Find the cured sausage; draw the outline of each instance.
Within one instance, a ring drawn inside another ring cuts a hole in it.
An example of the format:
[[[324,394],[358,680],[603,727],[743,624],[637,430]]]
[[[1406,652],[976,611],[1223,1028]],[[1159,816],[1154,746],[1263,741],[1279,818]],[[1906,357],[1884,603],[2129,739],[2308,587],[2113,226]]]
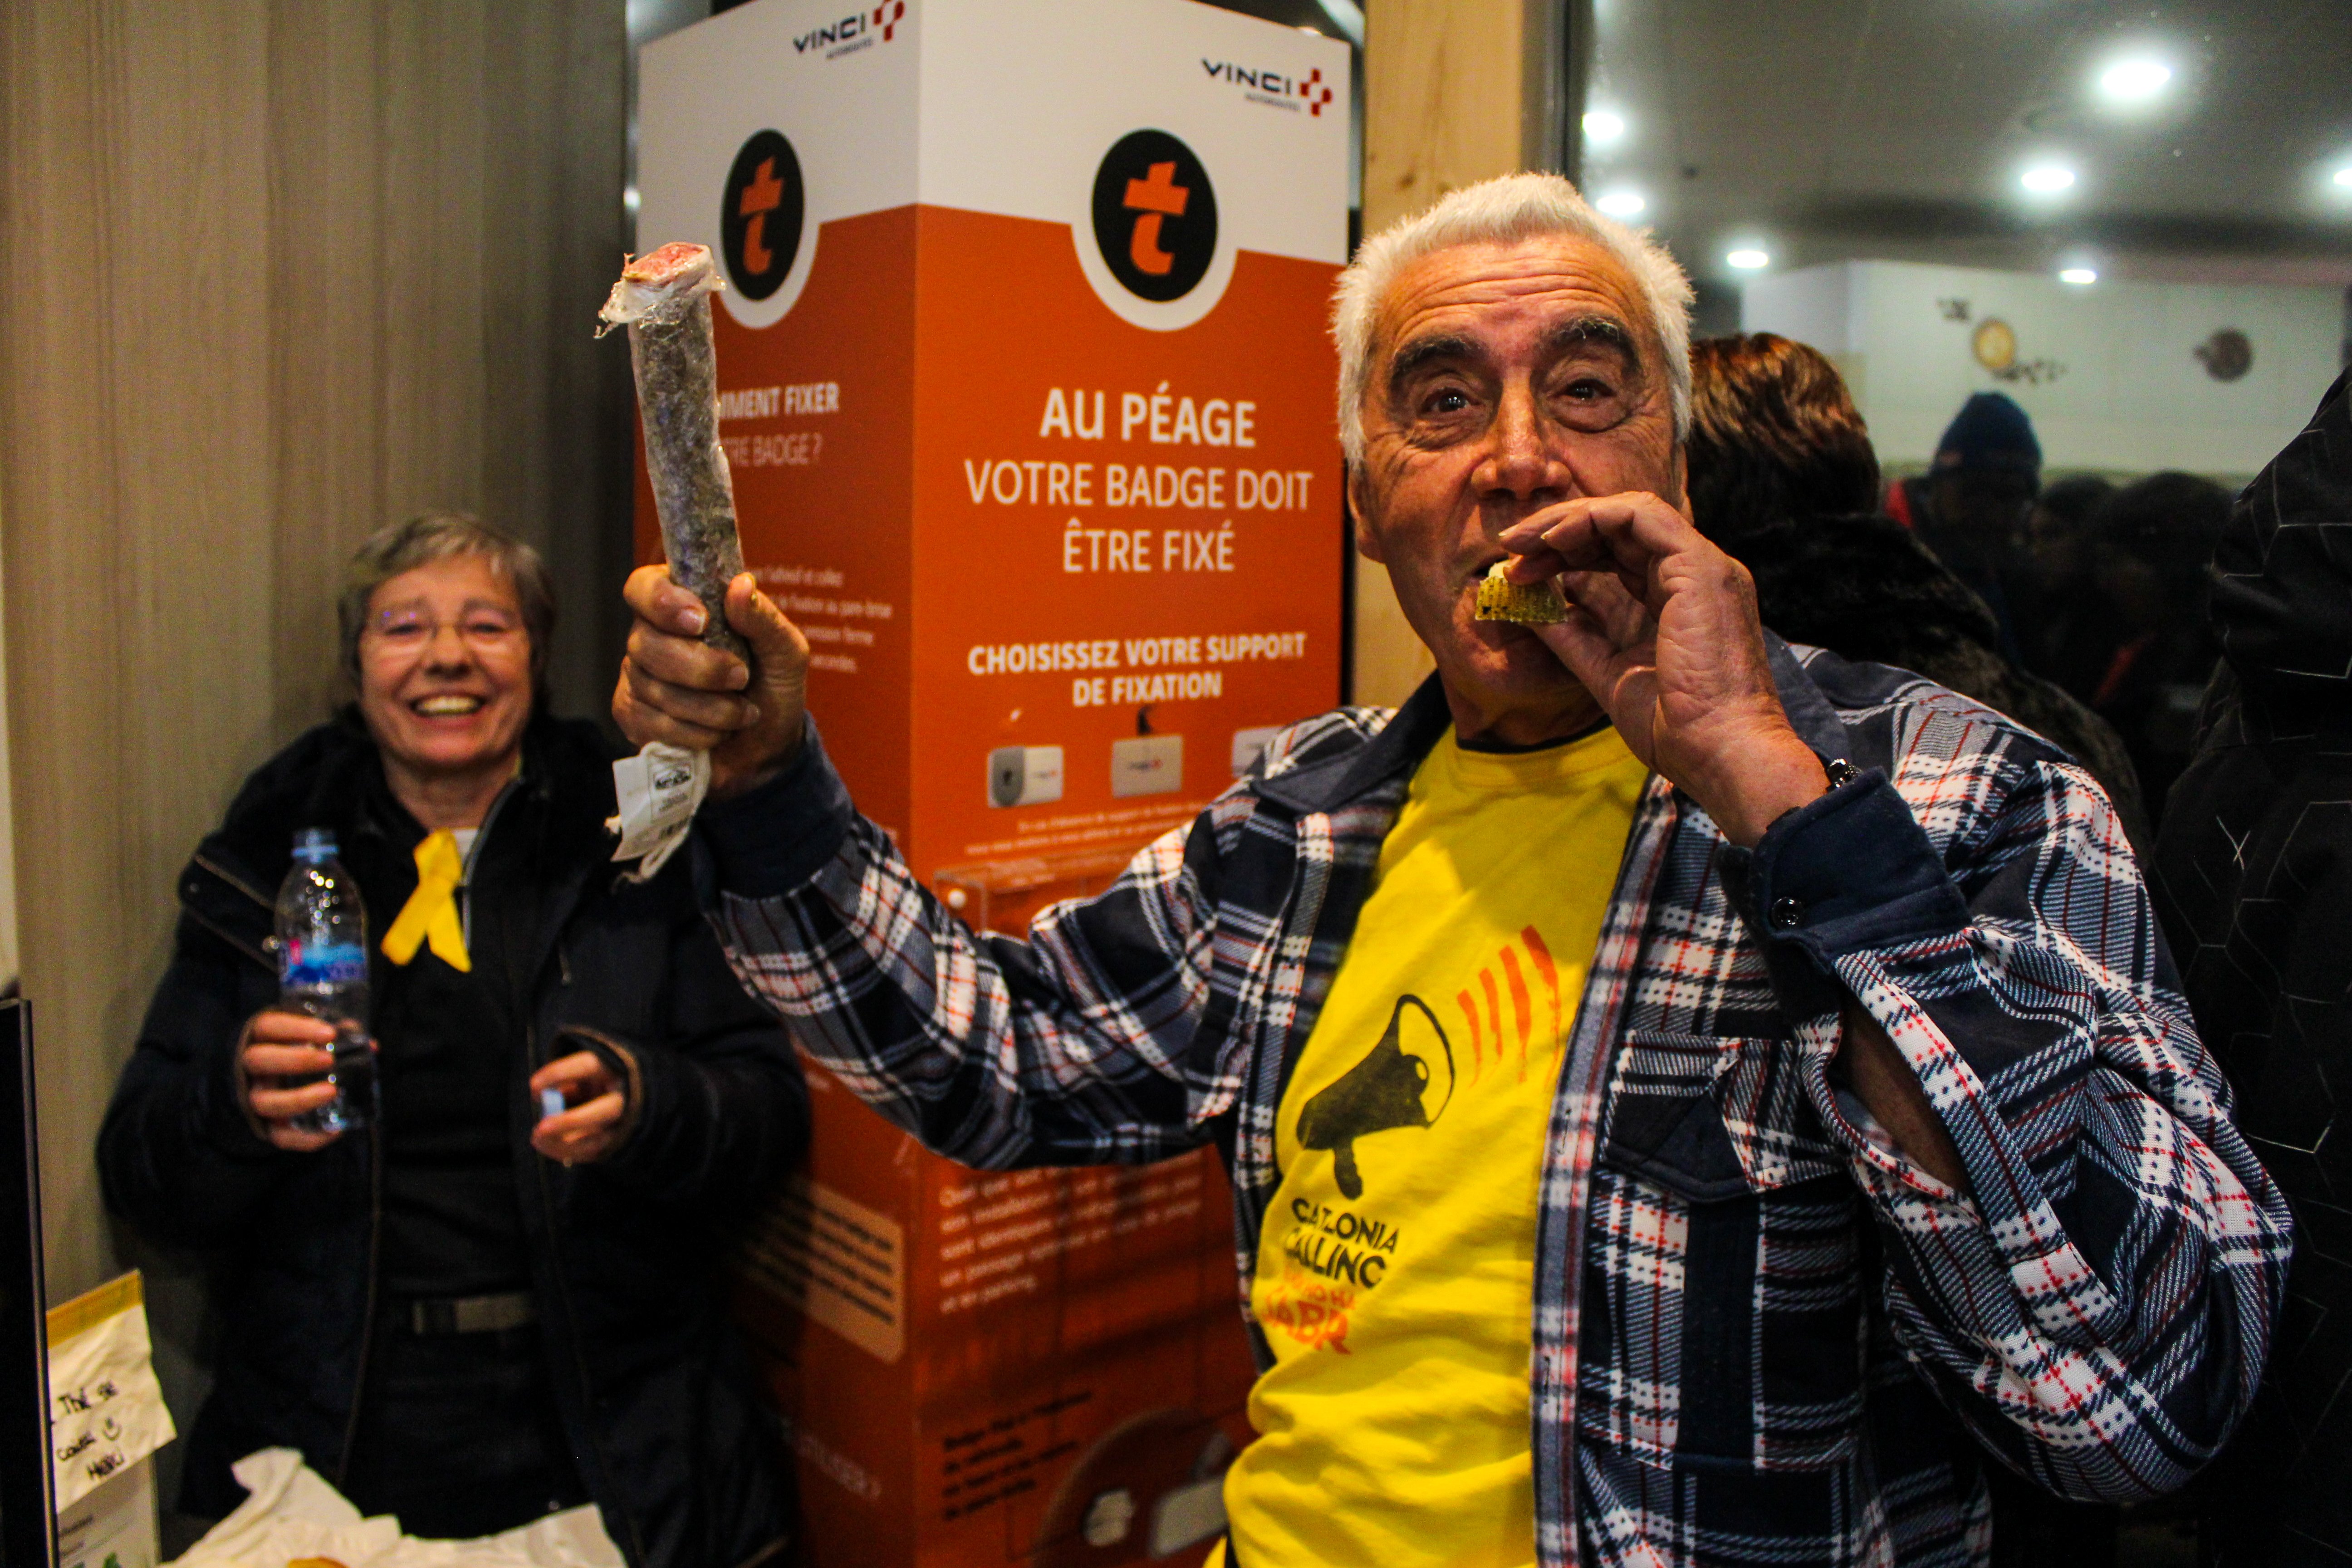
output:
[[[744,568],[729,463],[719,437],[719,405],[710,295],[725,286],[708,247],[674,242],[628,262],[600,313],[600,336],[614,325],[627,326],[647,466],[671,578],[700,598],[709,613],[702,641],[749,659],[749,648],[726,623],[723,603],[728,585]]]

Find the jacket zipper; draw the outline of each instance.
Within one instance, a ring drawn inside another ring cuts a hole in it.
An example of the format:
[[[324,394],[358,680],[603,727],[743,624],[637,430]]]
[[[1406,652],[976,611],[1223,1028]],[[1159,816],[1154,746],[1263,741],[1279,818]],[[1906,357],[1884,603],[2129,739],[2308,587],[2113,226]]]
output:
[[[270,939],[266,939],[263,946],[257,947],[210,920],[191,903],[186,895],[182,894],[181,908],[191,919],[268,970],[276,968],[269,946]],[[191,858],[193,863],[233,889],[245,895],[267,912],[274,912],[274,901],[199,852]]]
[[[461,940],[470,953],[473,942],[472,920],[474,900],[471,895],[473,873],[485,853],[490,833],[508,801],[523,786],[519,775],[503,788],[486,813],[470,847],[461,862],[459,890],[467,895],[460,905]]]
[[[580,1343],[577,1321],[562,1258],[555,1206],[543,1157],[531,1161],[541,1199],[551,1282],[560,1300],[564,1320],[563,1330],[577,1378],[582,1431],[610,1491],[612,1472],[596,1430],[593,1390]],[[516,1007],[525,1036],[525,1076],[543,1065],[536,1020],[532,1016],[538,978],[547,966],[543,955],[523,977]],[[473,867],[479,862],[490,830],[507,802],[524,785],[520,777],[500,793],[487,814],[464,868],[469,892]],[[581,890],[575,885],[556,924],[551,944],[565,986],[572,983],[562,936]],[[638,1521],[616,1496],[614,1506],[626,1526],[632,1563],[644,1563],[646,1554]],[[470,920],[473,900],[466,900],[467,937],[470,949]]]
[[[593,1388],[581,1346],[576,1316],[562,1257],[554,1203],[549,1182],[545,1159],[533,1162],[547,1237],[551,1280],[560,1299],[564,1319],[564,1334],[576,1374],[582,1415],[582,1428],[600,1473],[606,1478],[608,1489],[612,1473],[598,1435]],[[637,1519],[625,1506],[616,1506],[629,1532],[632,1563],[641,1564],[647,1559]],[[527,1061],[542,1067],[535,1021],[525,1021]],[[556,944],[561,952],[562,940],[560,933]]]
[[[380,1245],[383,1213],[383,1142],[380,1123],[366,1130],[369,1144],[370,1183],[370,1206],[368,1256],[364,1289],[364,1309],[359,1357],[350,1410],[334,1479],[340,1491],[346,1482],[355,1445],[379,1306],[377,1301]]]
[[[218,864],[208,858],[200,851],[192,857],[192,862],[215,876],[236,890],[241,892],[266,910],[274,910],[274,900]]]

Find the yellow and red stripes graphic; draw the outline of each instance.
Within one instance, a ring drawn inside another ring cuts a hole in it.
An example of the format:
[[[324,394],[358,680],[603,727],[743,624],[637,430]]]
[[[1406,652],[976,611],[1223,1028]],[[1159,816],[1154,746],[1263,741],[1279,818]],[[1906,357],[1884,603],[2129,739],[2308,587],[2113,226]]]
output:
[[[1528,981],[1528,970],[1539,981],[1549,1007],[1549,1039],[1551,1055],[1556,1058],[1564,1039],[1560,980],[1557,965],[1536,925],[1525,926],[1515,942],[1507,942],[1498,949],[1496,963],[1480,968],[1477,981],[1485,1004],[1483,1018],[1473,992],[1467,986],[1457,994],[1457,1004],[1467,1021],[1470,1037],[1474,1083],[1481,1077],[1491,1040],[1492,1059],[1499,1068],[1505,1058],[1507,1043],[1515,1037],[1517,1079],[1525,1081],[1529,1041],[1536,1026],[1535,1000]],[[1506,1035],[1501,1001],[1508,994],[1512,1033]],[[1496,979],[1497,964],[1504,979],[1500,986]],[[1519,953],[1523,947],[1528,959],[1524,965]]]

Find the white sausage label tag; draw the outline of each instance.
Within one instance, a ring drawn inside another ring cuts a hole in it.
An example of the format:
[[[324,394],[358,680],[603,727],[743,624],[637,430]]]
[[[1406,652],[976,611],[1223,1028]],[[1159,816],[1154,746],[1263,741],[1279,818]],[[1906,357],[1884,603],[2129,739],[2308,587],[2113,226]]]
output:
[[[643,858],[633,877],[639,881],[653,878],[684,840],[709,784],[710,770],[708,754],[653,742],[635,756],[614,761],[613,767],[619,814],[607,821],[607,828],[621,837],[612,858],[616,861]]]

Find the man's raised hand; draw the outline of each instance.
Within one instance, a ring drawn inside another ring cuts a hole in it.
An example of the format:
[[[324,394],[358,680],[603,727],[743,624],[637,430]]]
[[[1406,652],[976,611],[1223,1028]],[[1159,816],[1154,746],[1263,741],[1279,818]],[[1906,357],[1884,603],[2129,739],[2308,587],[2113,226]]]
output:
[[[1752,846],[1779,814],[1819,797],[1828,784],[1821,763],[1790,726],[1770,675],[1752,583],[1744,567],[1701,535],[1680,510],[1651,494],[1633,493],[1572,500],[1536,513],[1501,534],[1500,542],[1516,556],[1508,574],[1521,584],[1556,577],[1571,611],[1559,625],[1531,627],[1604,708],[1634,754],[1700,803],[1732,841]]]
[[[656,741],[710,754],[713,796],[734,795],[773,776],[793,754],[804,731],[807,640],[745,573],[730,584],[725,603],[728,622],[751,647],[752,665],[699,641],[708,615],[698,597],[670,582],[666,567],[647,566],[632,574],[624,594],[635,617],[613,702],[614,719],[625,736],[638,746]]]

